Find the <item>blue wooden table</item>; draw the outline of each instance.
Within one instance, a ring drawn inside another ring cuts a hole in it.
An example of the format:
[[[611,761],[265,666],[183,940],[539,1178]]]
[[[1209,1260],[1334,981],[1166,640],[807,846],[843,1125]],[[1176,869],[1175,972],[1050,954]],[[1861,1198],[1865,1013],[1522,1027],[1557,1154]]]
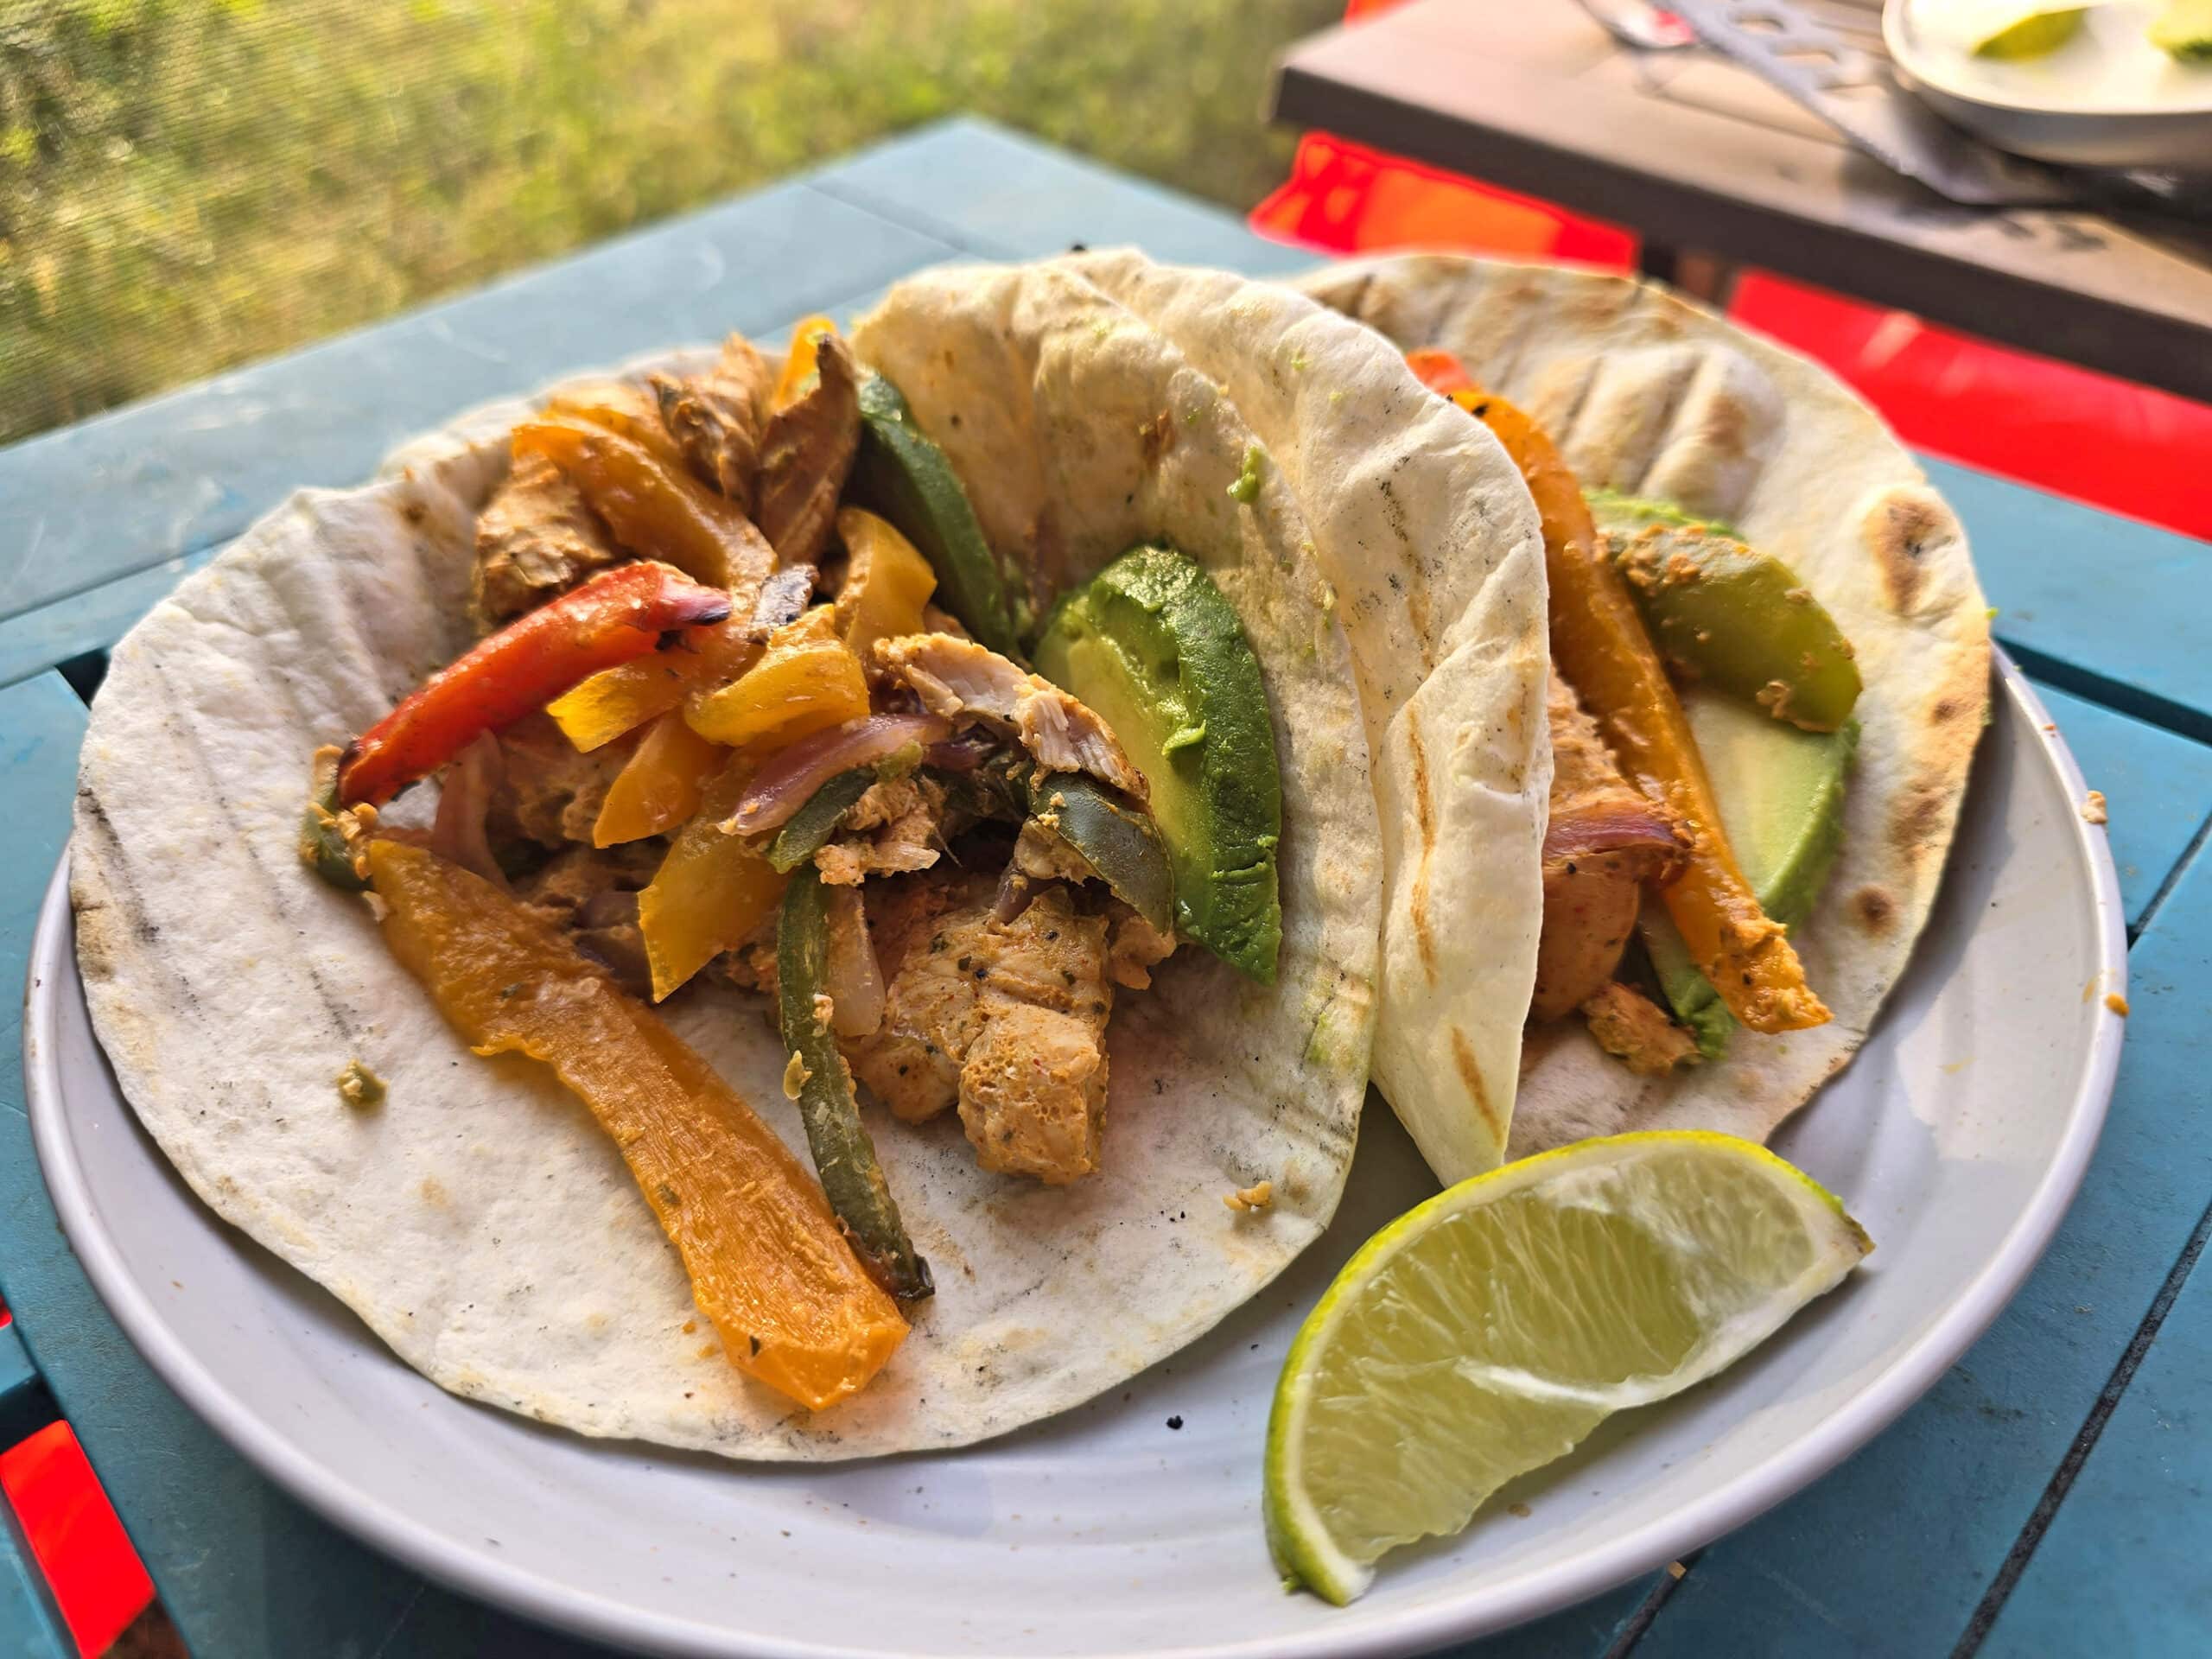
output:
[[[2174,1654],[2211,1651],[2212,1271],[2195,1273],[2212,1213],[2212,862],[2201,856],[2212,805],[2212,548],[1931,460],[1928,467],[1968,524],[2003,642],[2035,677],[2093,785],[2106,791],[2133,944],[2132,1020],[2110,1124],[2081,1195],[2050,1254],[2008,1313],[1923,1402],[1825,1481],[1671,1572],[1466,1651],[1490,1659],[1562,1656]],[[982,124],[961,120],[398,320],[0,451],[0,982],[20,983],[36,903],[67,835],[78,749],[105,649],[153,601],[296,486],[360,481],[393,443],[471,404],[669,342],[774,332],[810,310],[852,311],[905,271],[954,257],[1019,258],[1130,241],[1164,258],[1279,274],[1312,257],[1253,238],[1235,219]],[[453,1596],[330,1529],[246,1466],[152,1376],[98,1301],[59,1232],[32,1154],[12,1021],[0,1027],[0,1283],[17,1322],[0,1331],[0,1442],[59,1410],[76,1428],[182,1634],[203,1659],[598,1654]],[[0,1656],[66,1653],[35,1567],[0,1528]]]

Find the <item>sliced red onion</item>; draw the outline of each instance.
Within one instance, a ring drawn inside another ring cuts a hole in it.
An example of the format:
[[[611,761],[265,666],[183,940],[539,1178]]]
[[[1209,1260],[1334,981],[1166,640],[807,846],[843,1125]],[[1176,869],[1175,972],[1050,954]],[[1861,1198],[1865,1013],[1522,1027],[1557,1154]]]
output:
[[[431,851],[505,889],[507,881],[492,851],[485,823],[493,796],[505,779],[504,755],[496,736],[485,732],[470,742],[444,771],[429,844]]]
[[[885,990],[872,942],[859,887],[841,886],[828,887],[827,934],[823,989],[832,1000],[832,1027],[840,1037],[855,1038],[870,1035],[880,1027],[885,1013]]]
[[[826,780],[845,771],[884,759],[912,743],[925,747],[943,739],[949,729],[946,721],[931,715],[874,715],[801,740],[779,753],[765,766],[744,793],[728,827],[741,836],[752,836],[779,828]]]

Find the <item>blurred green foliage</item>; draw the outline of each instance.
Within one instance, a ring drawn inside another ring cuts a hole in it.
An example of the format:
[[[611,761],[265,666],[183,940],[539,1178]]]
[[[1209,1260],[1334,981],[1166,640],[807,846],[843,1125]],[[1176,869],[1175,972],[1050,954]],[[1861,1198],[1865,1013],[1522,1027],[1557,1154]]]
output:
[[[1270,54],[1338,14],[1341,0],[0,0],[0,442],[297,344],[827,158],[899,128],[969,110],[1233,206],[1248,206],[1284,173],[1289,140],[1263,129],[1260,111]]]

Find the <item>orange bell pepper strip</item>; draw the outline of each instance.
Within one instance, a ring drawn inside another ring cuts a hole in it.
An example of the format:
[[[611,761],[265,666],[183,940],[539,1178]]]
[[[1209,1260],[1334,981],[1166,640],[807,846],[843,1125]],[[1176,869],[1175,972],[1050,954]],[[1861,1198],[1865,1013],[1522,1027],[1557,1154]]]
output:
[[[538,420],[515,428],[512,441],[516,455],[539,454],[549,460],[577,486],[622,546],[643,556],[665,560],[703,583],[730,588],[747,613],[760,582],[777,566],[772,549],[737,505],[702,484],[678,465],[665,462],[636,442],[586,421]]]
[[[595,674],[550,704],[546,710],[580,752],[589,753],[683,703],[695,691],[709,690],[741,675],[761,655],[762,645],[748,636],[750,617],[740,612],[718,624],[687,631],[672,648]]]
[[[813,733],[867,715],[870,711],[865,672],[858,658],[836,637],[832,607],[820,605],[773,633],[761,658],[734,683],[688,702],[684,715],[696,733],[716,742],[762,753]]]
[[[818,340],[823,334],[837,333],[834,320],[818,314],[804,319],[792,330],[791,348],[771,397],[771,411],[780,410],[797,402],[804,391],[808,381],[818,372]]]
[[[1409,369],[1429,389],[1446,397],[1476,389],[1476,385],[1457,355],[1441,348],[1422,347],[1408,352],[1404,357]]]
[[[383,804],[400,790],[441,768],[477,736],[510,725],[597,671],[652,652],[670,632],[728,618],[733,603],[729,593],[701,586],[664,564],[644,562],[613,569],[509,624],[427,681],[345,750],[337,778],[340,805]]]
[[[734,756],[705,787],[699,810],[678,832],[652,881],[639,896],[639,918],[656,1002],[665,999],[717,956],[747,941],[777,912],[786,879],[769,864],[762,850],[721,827],[734,813],[754,771],[748,757]]]
[[[567,423],[579,422],[601,427],[641,446],[666,465],[682,469],[687,465],[676,442],[660,419],[652,393],[626,382],[611,381],[570,387],[549,397],[543,409],[543,416]]]
[[[1452,397],[1493,431],[1523,475],[1540,515],[1550,599],[1550,640],[1554,663],[1599,721],[1616,756],[1645,793],[1672,809],[1692,840],[1681,874],[1659,890],[1662,900],[1698,965],[1732,1014],[1750,1030],[1772,1034],[1827,1023],[1831,1013],[1808,986],[1784,927],[1764,914],[1727,841],[1704,766],[1675,691],[1620,573],[1605,559],[1577,481],[1547,435],[1512,404],[1471,387]]]
[[[698,810],[705,781],[722,764],[727,751],[693,733],[679,714],[671,710],[656,718],[608,788],[593,830],[593,845],[601,848],[662,834],[689,820]]]
[[[753,1110],[648,1009],[627,996],[553,928],[480,878],[419,848],[379,839],[368,849],[369,875],[386,909],[381,923],[387,944],[467,1042],[483,1056],[516,1052],[550,1065],[614,1142],[687,1271],[696,1303],[715,1326],[729,1359],[740,1370],[810,1409],[822,1409],[861,1390],[891,1357],[910,1329],[896,1302],[863,1270],[821,1189]]]

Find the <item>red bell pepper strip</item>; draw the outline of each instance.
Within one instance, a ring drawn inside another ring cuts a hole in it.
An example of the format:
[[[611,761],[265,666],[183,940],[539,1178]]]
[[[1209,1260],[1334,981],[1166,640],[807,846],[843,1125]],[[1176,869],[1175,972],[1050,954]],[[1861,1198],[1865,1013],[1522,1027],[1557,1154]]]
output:
[[[380,804],[452,760],[473,740],[534,712],[594,673],[648,653],[678,629],[721,621],[733,607],[728,592],[700,585],[667,565],[644,561],[607,571],[500,629],[424,683],[346,750],[339,770],[339,804]]]
[[[1476,385],[1456,354],[1440,348],[1423,347],[1407,352],[1405,358],[1408,366],[1424,385],[1435,392],[1446,397],[1473,389]]]

